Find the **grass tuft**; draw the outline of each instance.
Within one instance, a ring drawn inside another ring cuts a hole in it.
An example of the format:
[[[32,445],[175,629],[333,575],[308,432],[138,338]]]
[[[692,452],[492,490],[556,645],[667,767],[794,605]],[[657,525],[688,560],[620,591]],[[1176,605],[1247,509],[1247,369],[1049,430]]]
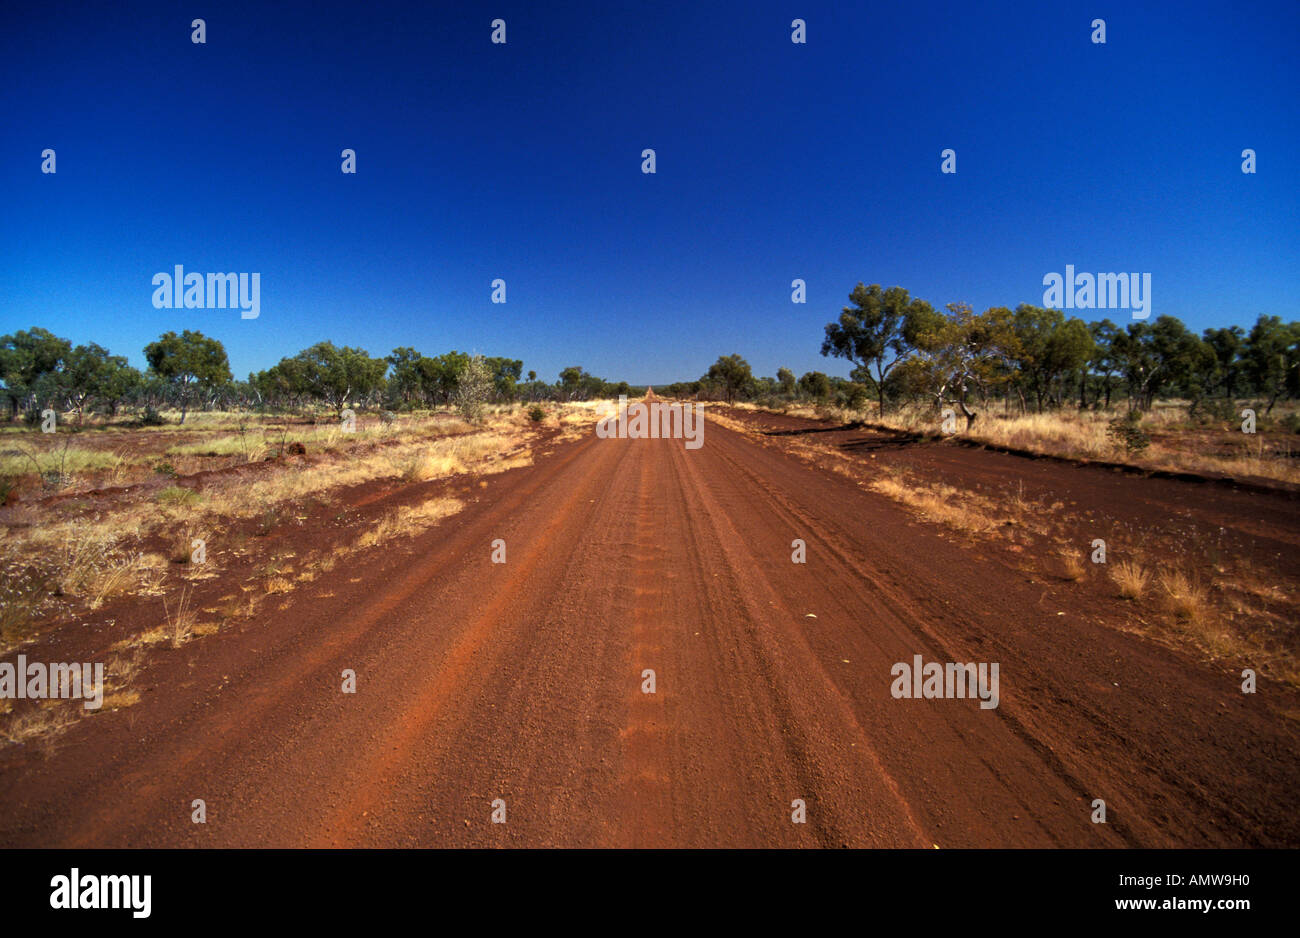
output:
[[[189,640],[194,630],[196,619],[196,611],[190,604],[190,599],[192,595],[192,587],[184,586],[174,614],[168,607],[165,596],[163,600],[166,623],[163,629],[164,636],[170,643],[173,649],[179,648]]]
[[[1182,621],[1196,625],[1202,624],[1206,620],[1207,606],[1207,596],[1205,590],[1191,578],[1180,571],[1165,571],[1160,574],[1159,581],[1161,599],[1166,610]]]
[[[1111,577],[1118,587],[1120,596],[1125,599],[1137,601],[1141,599],[1144,594],[1150,575],[1136,562],[1126,560],[1115,564],[1111,569]]]

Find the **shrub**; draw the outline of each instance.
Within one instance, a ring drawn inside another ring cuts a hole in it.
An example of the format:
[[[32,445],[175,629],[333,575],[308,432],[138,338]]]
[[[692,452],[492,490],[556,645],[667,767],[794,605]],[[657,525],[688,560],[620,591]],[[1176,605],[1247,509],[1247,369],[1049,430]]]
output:
[[[1137,455],[1143,452],[1150,444],[1150,437],[1140,425],[1142,415],[1140,411],[1131,410],[1125,416],[1109,421],[1108,434],[1117,445],[1123,445],[1126,451],[1131,455]]]
[[[1214,422],[1232,422],[1236,417],[1236,407],[1232,400],[1224,398],[1215,398],[1201,397],[1193,400],[1190,404],[1188,410],[1188,417],[1199,424]]]
[[[475,355],[469,362],[459,377],[455,394],[456,405],[462,417],[472,423],[479,423],[484,415],[487,401],[492,389],[492,376],[482,355]]]
[[[170,505],[188,505],[200,500],[201,496],[196,490],[179,486],[170,486],[159,491],[156,497],[159,503]]]
[[[836,403],[840,406],[855,411],[863,409],[870,400],[868,390],[864,385],[854,382],[845,387],[836,395]]]
[[[280,525],[281,521],[280,515],[276,508],[272,507],[267,507],[261,513],[257,520],[257,524],[255,532],[255,536],[260,537],[264,537],[268,536]]]
[[[165,424],[164,418],[149,404],[139,418],[138,422],[140,426],[160,426]]]
[[[534,422],[541,422],[546,416],[545,410],[539,404],[534,404],[527,412],[530,419]]]

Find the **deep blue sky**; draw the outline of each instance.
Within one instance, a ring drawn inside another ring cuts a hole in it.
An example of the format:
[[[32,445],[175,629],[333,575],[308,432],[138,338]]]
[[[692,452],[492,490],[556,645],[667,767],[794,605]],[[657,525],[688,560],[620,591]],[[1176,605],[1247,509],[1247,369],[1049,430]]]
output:
[[[142,346],[168,329],[196,328],[225,342],[237,378],[326,337],[382,356],[398,345],[512,355],[550,381],[569,363],[611,379],[658,383],[698,377],[718,355],[739,352],[763,375],[779,367],[846,374],[848,365],[818,355],[822,332],[858,281],[901,285],[936,305],[1041,303],[1043,274],[1064,269],[1152,272],[1155,315],[1174,313],[1198,331],[1273,313],[1295,319],[1300,191],[1297,109],[1300,8],[1294,1],[1249,3],[1022,2],[1018,3],[594,3],[564,8],[542,3],[189,3],[25,4],[7,9],[0,41],[0,333],[39,324],[77,342],[96,341],[143,366]],[[245,322],[235,310],[154,310],[150,277],[181,263],[189,271],[260,271],[262,316]],[[939,174],[943,148],[957,150],[957,176]],[[340,173],[342,148],[357,150],[358,175]],[[1107,19],[1107,45],[1089,42],[1093,17]],[[657,149],[658,174],[640,173],[642,148]],[[207,45],[191,44],[189,22],[207,19]],[[40,174],[40,151],[56,149],[58,174]],[[506,19],[508,44],[491,45],[489,23]],[[789,42],[794,17],[808,21],[808,44]],[[507,280],[508,304],[490,303],[490,281]],[[808,304],[792,305],[789,282],[807,280]],[[1258,174],[1242,175],[1240,151],[1257,150]]]

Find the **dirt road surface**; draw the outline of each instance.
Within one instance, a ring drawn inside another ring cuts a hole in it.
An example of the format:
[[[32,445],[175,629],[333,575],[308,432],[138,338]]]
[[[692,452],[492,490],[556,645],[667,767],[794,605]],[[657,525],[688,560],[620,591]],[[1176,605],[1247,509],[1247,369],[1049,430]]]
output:
[[[0,751],[0,845],[80,847],[175,846],[1079,847],[1300,845],[1297,695],[1278,683],[1244,696],[1237,673],[1125,633],[1071,591],[1031,581],[976,545],[944,535],[878,494],[712,422],[698,451],[673,440],[580,439],[499,478],[465,510],[426,532],[297,588],[277,615],[160,654],[140,705],[80,722],[51,754],[22,745]],[[925,661],[999,662],[1000,706],[982,710],[974,700],[894,699],[890,667],[920,654]],[[343,670],[356,671],[357,693],[341,693]],[[1094,799],[1106,801],[1107,824],[1092,823]],[[506,563],[491,562],[493,539],[506,541]],[[192,823],[193,800],[206,802],[207,823]],[[505,800],[506,824],[492,823],[493,800]],[[806,564],[792,563],[793,540],[806,542]],[[806,804],[806,824],[791,823],[796,799]],[[646,670],[654,671],[655,694],[642,693]]]

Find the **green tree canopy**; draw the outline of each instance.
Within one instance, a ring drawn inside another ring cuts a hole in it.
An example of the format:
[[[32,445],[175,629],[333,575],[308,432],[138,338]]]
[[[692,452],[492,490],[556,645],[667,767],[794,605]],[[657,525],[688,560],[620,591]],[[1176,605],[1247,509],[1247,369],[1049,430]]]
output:
[[[884,383],[889,372],[910,348],[905,328],[908,318],[924,318],[933,311],[925,301],[911,299],[907,290],[897,286],[884,290],[876,283],[867,288],[861,281],[849,295],[851,306],[843,307],[838,321],[826,325],[821,355],[848,359],[863,369],[876,368],[874,380],[878,390],[878,399],[882,415],[884,411]]]
[[[799,391],[816,401],[825,401],[831,393],[831,383],[829,377],[820,371],[806,372],[798,381]]]
[[[196,393],[209,391],[230,381],[232,377],[224,347],[218,340],[207,337],[197,331],[186,330],[180,335],[170,331],[145,347],[144,352],[151,372],[169,384],[177,392],[182,410],[181,422],[183,424],[193,397]]]
[[[110,355],[108,350],[93,342],[74,347],[65,360],[63,371],[63,384],[80,422],[87,404],[93,400],[98,400],[115,411],[118,404],[139,382],[139,372],[129,365],[125,357]]]
[[[323,401],[339,415],[350,400],[358,400],[383,387],[385,373],[390,363],[385,359],[372,357],[364,349],[351,347],[336,347],[331,341],[323,341],[300,352],[292,359],[282,360],[283,373],[290,388]]]
[[[0,337],[0,381],[10,405],[10,416],[16,415],[20,401],[34,392],[42,376],[57,372],[71,349],[71,341],[56,336],[40,326]]]
[[[752,370],[747,361],[737,354],[722,356],[708,369],[706,377],[717,385],[725,396],[728,403],[733,402],[737,394],[748,386],[753,380]]]

